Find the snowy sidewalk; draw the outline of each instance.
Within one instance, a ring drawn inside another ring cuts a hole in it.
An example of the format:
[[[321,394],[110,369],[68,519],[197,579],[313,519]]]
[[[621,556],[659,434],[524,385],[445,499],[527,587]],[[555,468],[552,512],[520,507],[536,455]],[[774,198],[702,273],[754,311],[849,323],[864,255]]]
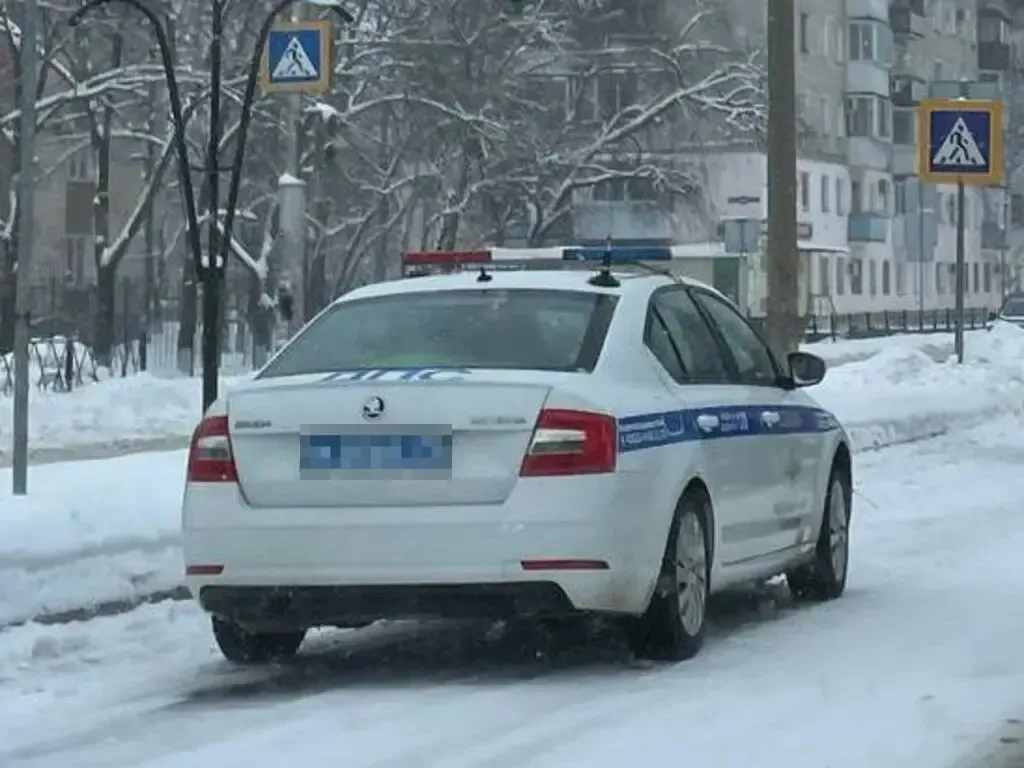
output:
[[[178,548],[180,504],[186,452],[180,450],[89,461],[66,462],[31,468],[28,498],[10,497],[10,471],[0,469],[0,626],[108,602],[129,601],[180,586],[182,564]],[[972,341],[969,364],[937,363],[922,349],[906,344],[883,345],[874,357],[836,367],[812,394],[842,420],[859,451],[916,440],[972,425],[996,415],[1024,411],[1024,331],[1007,326]],[[181,392],[176,381],[164,390],[156,379],[156,409],[164,414],[163,429],[191,429],[191,421],[176,421],[171,391]],[[126,400],[138,393],[126,384]]]

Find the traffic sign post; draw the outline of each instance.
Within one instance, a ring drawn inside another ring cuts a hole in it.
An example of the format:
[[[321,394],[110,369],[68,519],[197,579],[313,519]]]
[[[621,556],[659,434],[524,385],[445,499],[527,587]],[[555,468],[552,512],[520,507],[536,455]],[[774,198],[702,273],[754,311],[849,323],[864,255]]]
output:
[[[329,20],[311,20],[278,24],[270,30],[261,67],[261,88],[268,93],[325,93],[331,88],[332,60],[331,52],[332,26]]]
[[[964,362],[964,311],[966,284],[965,243],[965,186],[999,186],[1004,178],[1003,151],[1003,105],[1000,100],[957,98],[921,100],[918,109],[918,175],[922,182],[938,184],[957,184],[955,346],[958,363]],[[971,83],[960,83],[960,93],[969,92]]]

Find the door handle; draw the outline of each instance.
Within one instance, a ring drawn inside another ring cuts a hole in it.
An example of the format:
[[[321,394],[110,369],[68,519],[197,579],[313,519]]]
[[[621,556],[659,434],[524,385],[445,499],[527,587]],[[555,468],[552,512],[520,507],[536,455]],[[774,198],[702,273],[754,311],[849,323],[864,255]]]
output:
[[[699,429],[704,432],[710,432],[720,427],[720,421],[719,417],[711,414],[701,414],[696,419],[696,423]]]
[[[770,428],[778,425],[782,419],[778,412],[768,410],[761,413],[761,420],[763,425]]]

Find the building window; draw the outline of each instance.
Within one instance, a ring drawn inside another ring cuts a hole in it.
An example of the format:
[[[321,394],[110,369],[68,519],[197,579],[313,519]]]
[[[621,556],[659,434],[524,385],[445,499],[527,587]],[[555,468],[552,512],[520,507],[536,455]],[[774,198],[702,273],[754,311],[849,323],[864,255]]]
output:
[[[989,43],[1004,43],[1008,42],[1008,31],[1006,23],[1000,17],[990,14],[986,14],[978,17],[978,27],[977,36],[980,43],[984,44]]]
[[[892,135],[892,116],[891,101],[875,95],[864,94],[847,97],[847,118],[846,122],[847,134],[851,137],[859,137],[889,139]]]
[[[819,256],[819,292],[821,296],[828,296],[830,293],[830,267],[829,258],[826,254]]]
[[[811,195],[810,188],[810,177],[808,172],[801,172],[799,178],[801,207],[804,212],[810,212],[810,199]]]
[[[980,268],[978,262],[974,262],[972,267],[973,277],[973,289],[975,293],[979,293],[981,289],[980,276]]]
[[[845,293],[846,274],[845,269],[845,261],[843,257],[839,256],[836,260],[836,269],[835,273],[836,281],[836,295],[841,296]]]
[[[902,146],[915,146],[916,122],[916,115],[914,111],[909,109],[894,109],[892,114],[893,128],[892,135],[894,144]]]
[[[877,199],[875,208],[875,212],[889,215],[890,210],[891,186],[888,179],[879,179],[877,183]]]
[[[986,262],[984,266],[983,272],[984,284],[983,288],[985,293],[991,292],[992,281],[991,278],[991,264]]]
[[[894,180],[893,189],[893,209],[895,215],[901,215],[907,213],[906,194],[906,178],[898,178]]]
[[[88,248],[88,236],[68,236],[65,240],[65,282],[70,285],[81,286],[85,281],[85,259]]]
[[[845,214],[845,181],[841,178],[836,178],[835,187],[836,213],[841,216]]]
[[[854,295],[861,295],[863,291],[863,260],[859,258],[850,258],[850,265],[851,278],[850,282],[851,292]]]
[[[855,180],[851,182],[851,188],[850,211],[855,214],[863,212],[863,200],[862,185],[860,181]]]
[[[884,296],[889,296],[891,292],[891,266],[889,260],[882,260],[882,292]]]
[[[869,259],[869,295],[873,297],[877,294],[877,262],[873,259]]]
[[[823,174],[820,178],[820,198],[821,210],[826,213],[830,211],[830,192],[831,188],[829,176]]]
[[[892,33],[888,26],[881,21],[861,21],[851,22],[848,27],[849,35],[848,56],[851,61],[877,62],[889,66],[892,61]]]
[[[946,265],[940,261],[935,264],[935,277],[936,293],[940,294],[944,293],[945,289]]]
[[[94,181],[94,176],[92,165],[92,154],[90,150],[80,150],[69,157],[68,162],[68,179],[72,181]]]
[[[1010,197],[1010,212],[1011,226],[1018,227],[1024,226],[1024,195],[1017,193],[1012,193]]]
[[[899,296],[905,295],[906,291],[906,275],[905,264],[899,263],[896,270],[896,291]]]
[[[809,14],[805,12],[800,13],[799,27],[800,49],[801,53],[806,54],[810,53],[809,44]]]
[[[887,139],[891,138],[892,134],[891,121],[892,123],[891,106],[891,101],[879,97],[876,101],[876,116],[877,120],[876,129],[876,136],[880,138]]]

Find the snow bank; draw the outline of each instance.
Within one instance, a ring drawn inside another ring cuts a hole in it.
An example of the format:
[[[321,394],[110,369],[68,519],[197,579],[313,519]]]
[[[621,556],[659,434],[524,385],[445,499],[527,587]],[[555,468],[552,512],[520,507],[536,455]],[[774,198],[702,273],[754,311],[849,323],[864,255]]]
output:
[[[990,415],[1024,410],[1024,330],[1008,324],[968,336],[965,345],[965,364],[959,366],[951,355],[938,362],[928,353],[936,350],[896,343],[880,346],[874,355],[864,360],[848,363],[830,371],[824,382],[810,392],[825,407],[833,411],[844,425],[858,449],[876,448],[940,434],[952,429],[970,425]]]
[[[885,337],[862,339],[840,339],[833,341],[819,341],[803,345],[803,349],[818,355],[824,359],[833,367],[866,360],[873,357],[883,350],[917,350],[936,361],[945,361],[954,350],[954,340],[953,333],[941,333],[904,334]],[[977,340],[986,338],[987,332],[982,330],[974,330],[965,332],[967,346],[972,347]]]
[[[178,450],[95,461],[70,462],[32,467],[28,498],[10,497],[10,470],[0,470],[0,626],[42,615],[72,610],[102,602],[126,600],[179,586],[182,567],[178,546],[179,512],[185,453]],[[811,394],[840,417],[860,450],[916,440],[980,421],[989,415],[1024,410],[1024,330],[1005,326],[969,338],[968,362],[962,367],[947,359],[937,363],[919,342],[877,344],[871,357],[836,367]],[[186,435],[198,411],[199,382],[150,379],[116,381],[91,389],[123,393],[107,396],[108,422],[121,421],[124,429],[140,434],[178,429]],[[101,413],[69,408],[62,415],[82,422],[83,435],[104,436]],[[73,395],[58,399],[53,408],[63,407]]]
[[[178,547],[180,503],[184,476],[184,451],[140,454],[99,461],[64,462],[31,468],[28,497],[10,496],[10,470],[0,472],[0,626],[43,614],[60,612],[107,601],[126,600],[179,585],[183,571]]]
[[[124,378],[115,378],[81,387],[69,393],[31,390],[29,416],[29,449],[38,458],[63,450],[86,455],[162,440],[180,440],[182,445],[193,429],[201,411],[201,380],[195,377],[163,378],[144,373]],[[13,410],[10,399],[0,399],[0,464],[9,463],[13,425]],[[223,378],[220,386],[227,388],[248,377]]]

